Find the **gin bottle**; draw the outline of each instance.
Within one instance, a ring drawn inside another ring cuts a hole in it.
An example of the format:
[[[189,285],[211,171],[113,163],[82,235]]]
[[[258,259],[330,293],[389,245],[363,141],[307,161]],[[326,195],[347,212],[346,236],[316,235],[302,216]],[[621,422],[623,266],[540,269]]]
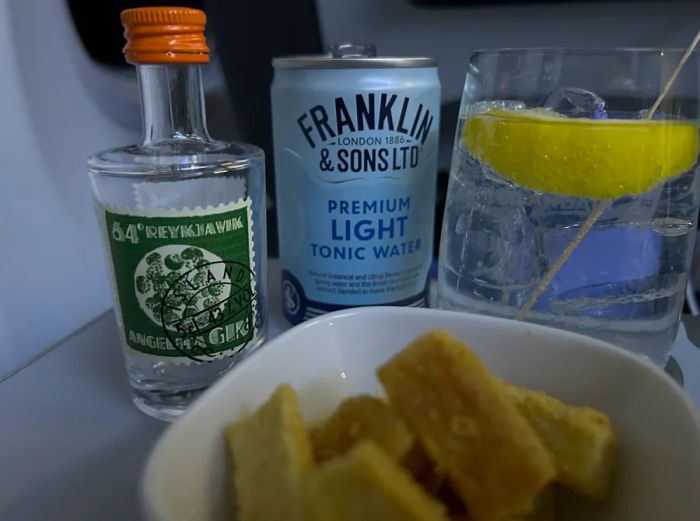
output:
[[[179,415],[195,397],[245,355],[265,341],[267,322],[265,291],[266,245],[264,156],[262,150],[249,144],[224,142],[212,139],[207,132],[200,66],[208,62],[208,49],[204,36],[205,16],[202,11],[186,8],[161,7],[124,10],[121,16],[127,42],[124,51],[127,62],[136,66],[141,97],[144,132],[140,144],[100,152],[89,159],[88,166],[98,214],[104,234],[113,281],[115,305],[128,376],[136,405],[145,413],[166,420]]]

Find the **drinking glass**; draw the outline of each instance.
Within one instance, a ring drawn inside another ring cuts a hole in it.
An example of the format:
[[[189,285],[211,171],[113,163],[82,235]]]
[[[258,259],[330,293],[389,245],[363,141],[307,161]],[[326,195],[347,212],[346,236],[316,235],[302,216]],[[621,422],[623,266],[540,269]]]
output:
[[[696,172],[698,153],[698,62],[692,54],[659,104],[655,104],[683,55],[683,50],[639,49],[602,50],[510,49],[474,52],[469,62],[456,132],[441,239],[438,283],[439,307],[523,319],[594,336],[637,353],[660,365],[666,362],[678,328],[696,233],[699,193]]]

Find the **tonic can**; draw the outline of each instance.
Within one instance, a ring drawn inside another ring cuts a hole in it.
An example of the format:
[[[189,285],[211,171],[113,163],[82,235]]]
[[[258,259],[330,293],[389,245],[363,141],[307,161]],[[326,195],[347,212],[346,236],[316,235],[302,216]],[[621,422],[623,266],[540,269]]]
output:
[[[374,305],[426,306],[433,243],[440,98],[440,88],[435,59],[422,57],[376,57],[371,46],[334,45],[328,55],[274,58],[275,75],[271,90],[275,171],[283,311],[293,325],[323,313],[348,307]]]

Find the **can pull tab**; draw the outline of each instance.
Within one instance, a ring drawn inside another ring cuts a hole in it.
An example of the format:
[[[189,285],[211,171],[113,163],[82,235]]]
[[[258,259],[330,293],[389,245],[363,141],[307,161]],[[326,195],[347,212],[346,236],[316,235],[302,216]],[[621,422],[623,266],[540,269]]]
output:
[[[341,43],[330,44],[329,49],[332,58],[357,58],[376,57],[376,49],[374,45],[368,44],[361,44],[346,42]]]

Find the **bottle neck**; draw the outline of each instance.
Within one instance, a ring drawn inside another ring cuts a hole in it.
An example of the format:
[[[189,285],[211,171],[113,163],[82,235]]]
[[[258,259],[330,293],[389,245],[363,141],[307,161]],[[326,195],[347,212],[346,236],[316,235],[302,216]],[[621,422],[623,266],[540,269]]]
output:
[[[144,130],[142,146],[154,146],[165,142],[192,141],[211,141],[206,126],[205,108],[200,66],[174,64],[172,65],[137,65],[137,71],[140,88]]]

